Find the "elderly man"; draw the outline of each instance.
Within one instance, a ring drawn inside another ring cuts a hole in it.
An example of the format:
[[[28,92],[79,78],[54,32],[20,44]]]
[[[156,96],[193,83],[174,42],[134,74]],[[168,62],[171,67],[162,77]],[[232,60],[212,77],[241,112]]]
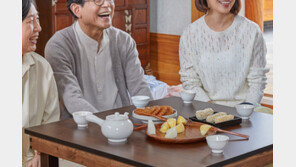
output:
[[[130,105],[130,96],[141,95],[152,97],[148,84],[144,80],[143,73],[138,56],[135,43],[131,36],[120,30],[112,27],[112,20],[114,13],[114,0],[67,0],[67,7],[76,20],[73,25],[55,33],[53,37],[48,42],[45,48],[45,57],[52,66],[57,83],[59,95],[63,102],[66,108],[61,111],[61,120],[70,117],[72,112],[86,110],[94,113],[106,110],[120,107]]]

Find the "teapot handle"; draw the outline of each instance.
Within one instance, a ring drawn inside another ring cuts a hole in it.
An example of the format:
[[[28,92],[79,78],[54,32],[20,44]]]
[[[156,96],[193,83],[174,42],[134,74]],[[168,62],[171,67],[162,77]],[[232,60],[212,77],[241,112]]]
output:
[[[87,121],[95,123],[101,126],[102,126],[102,125],[104,121],[105,120],[103,120],[98,117],[94,115],[89,115],[85,117],[87,118],[86,119]]]

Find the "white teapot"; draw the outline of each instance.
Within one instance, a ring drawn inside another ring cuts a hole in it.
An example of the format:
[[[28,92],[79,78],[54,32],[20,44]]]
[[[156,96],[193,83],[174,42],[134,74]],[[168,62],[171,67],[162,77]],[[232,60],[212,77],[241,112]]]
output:
[[[120,114],[117,112],[114,113],[116,114],[108,115],[106,118],[106,120],[103,120],[94,115],[88,115],[85,117],[87,121],[95,123],[101,126],[101,130],[103,135],[111,142],[125,142],[130,135],[132,134],[133,130],[133,123],[128,118],[128,114],[130,113],[125,112],[124,114]]]

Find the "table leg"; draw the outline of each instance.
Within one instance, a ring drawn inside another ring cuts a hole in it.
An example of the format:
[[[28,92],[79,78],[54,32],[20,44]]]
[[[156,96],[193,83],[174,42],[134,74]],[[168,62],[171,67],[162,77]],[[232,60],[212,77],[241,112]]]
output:
[[[58,160],[58,158],[44,153],[41,153],[41,167],[59,167]]]

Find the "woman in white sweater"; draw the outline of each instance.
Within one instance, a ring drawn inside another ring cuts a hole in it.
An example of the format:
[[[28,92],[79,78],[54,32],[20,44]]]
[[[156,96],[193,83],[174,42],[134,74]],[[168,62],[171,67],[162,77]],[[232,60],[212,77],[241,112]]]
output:
[[[243,102],[260,103],[266,83],[266,72],[269,71],[265,68],[266,62],[266,47],[261,30],[257,24],[241,16],[237,15],[240,9],[240,0],[195,0],[197,9],[207,14],[189,25],[184,31],[181,37],[179,52],[181,69],[180,74],[184,89],[188,90],[192,90],[196,92],[195,100],[220,104],[229,106],[233,106],[239,103]]]

